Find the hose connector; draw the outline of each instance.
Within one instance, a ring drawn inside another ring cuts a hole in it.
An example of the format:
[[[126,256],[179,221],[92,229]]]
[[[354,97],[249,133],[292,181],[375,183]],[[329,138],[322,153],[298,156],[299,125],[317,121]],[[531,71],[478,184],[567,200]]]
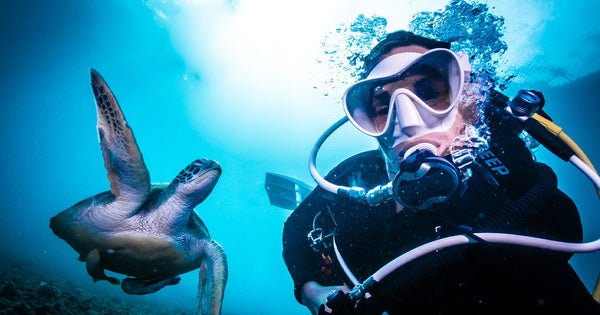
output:
[[[357,301],[365,297],[369,289],[378,283],[374,280],[373,275],[366,280],[362,283],[354,287],[352,291],[350,292],[349,296],[351,300]]]
[[[393,181],[385,185],[381,185],[377,186],[366,193],[366,199],[367,203],[371,206],[377,206],[386,201],[392,199],[393,193]]]
[[[366,190],[360,187],[347,187],[339,186],[337,190],[337,194],[340,195],[348,197],[356,201],[363,202],[365,202],[366,194]]]

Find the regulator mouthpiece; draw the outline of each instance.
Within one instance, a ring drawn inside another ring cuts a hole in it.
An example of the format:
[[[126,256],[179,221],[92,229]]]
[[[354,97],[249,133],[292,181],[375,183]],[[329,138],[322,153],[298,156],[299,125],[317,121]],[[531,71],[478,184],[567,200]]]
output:
[[[414,153],[408,156],[400,165],[400,171],[396,176],[392,184],[393,198],[405,207],[422,210],[432,208],[432,206],[452,200],[456,196],[460,186],[459,171],[452,163],[440,157],[435,156],[431,151],[421,149],[417,149]]]
[[[431,153],[435,156],[437,155],[437,149],[433,144],[429,143],[420,143],[416,145],[407,150],[405,154],[404,155],[404,160],[408,159],[407,158],[418,150],[422,150],[427,151]]]

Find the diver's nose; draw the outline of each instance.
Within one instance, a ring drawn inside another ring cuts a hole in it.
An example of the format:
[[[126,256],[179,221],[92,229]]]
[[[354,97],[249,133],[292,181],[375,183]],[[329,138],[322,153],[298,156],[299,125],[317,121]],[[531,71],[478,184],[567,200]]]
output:
[[[412,100],[407,96],[403,94],[398,94],[394,99],[396,111],[397,120],[401,133],[409,137],[415,136],[420,128],[425,124],[419,113],[418,109]]]

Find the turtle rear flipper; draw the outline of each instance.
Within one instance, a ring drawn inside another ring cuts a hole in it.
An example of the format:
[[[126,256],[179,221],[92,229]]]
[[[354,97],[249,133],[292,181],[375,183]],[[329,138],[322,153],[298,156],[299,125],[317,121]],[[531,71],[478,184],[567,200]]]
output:
[[[126,293],[136,295],[141,295],[153,293],[159,290],[168,285],[174,285],[180,282],[181,278],[178,276],[173,277],[154,279],[147,279],[127,278],[122,281],[121,286],[122,290]]]
[[[119,285],[120,281],[119,279],[112,277],[107,277],[104,272],[104,269],[100,265],[100,253],[98,249],[92,249],[86,256],[86,267],[88,274],[92,277],[94,282],[101,280],[106,280],[115,285]]]

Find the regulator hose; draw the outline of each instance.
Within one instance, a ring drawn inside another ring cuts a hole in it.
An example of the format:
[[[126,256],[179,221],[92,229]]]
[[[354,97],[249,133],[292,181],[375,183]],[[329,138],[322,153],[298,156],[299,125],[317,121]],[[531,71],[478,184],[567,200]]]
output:
[[[461,264],[467,252],[467,246],[458,246],[442,249],[434,253],[428,254],[419,259],[408,264],[402,268],[401,272],[397,272],[372,288],[368,304],[372,307],[379,304],[384,311],[386,305],[391,305],[398,302],[402,297],[401,292],[410,292],[422,288],[433,281],[442,273],[452,273],[451,269]],[[539,212],[546,198],[557,190],[557,178],[553,171],[546,165],[537,163],[536,168],[539,176],[532,188],[505,208],[495,213],[491,216],[479,222],[475,226],[478,231],[499,231],[508,227],[516,227],[520,223]],[[458,233],[470,234],[466,230]]]
[[[537,181],[528,192],[500,211],[494,213],[488,218],[479,222],[473,226],[474,230],[478,232],[506,232],[506,228],[520,225],[526,219],[538,213],[546,198],[557,191],[557,177],[550,167],[544,164],[536,163],[536,169],[539,175]]]

